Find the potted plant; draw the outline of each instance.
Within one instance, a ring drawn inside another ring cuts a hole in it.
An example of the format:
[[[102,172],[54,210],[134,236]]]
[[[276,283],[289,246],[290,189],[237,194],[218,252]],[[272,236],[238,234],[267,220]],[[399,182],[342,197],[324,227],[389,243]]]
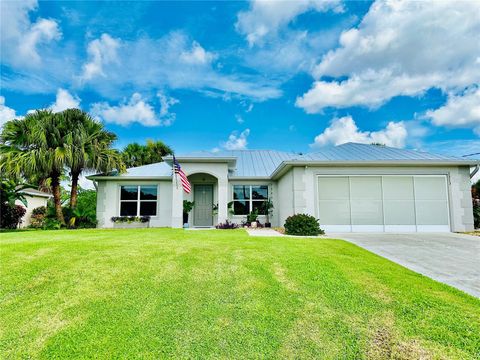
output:
[[[255,210],[249,213],[247,217],[247,222],[251,224],[249,225],[253,228],[256,228],[258,224],[257,223],[258,213],[258,209],[255,209]]]
[[[194,207],[194,203],[193,201],[185,200],[183,202],[183,221],[184,227],[188,227],[189,221],[189,214],[193,208]]]
[[[266,218],[265,227],[269,228],[271,227],[270,218],[272,211],[274,207],[273,202],[269,199],[264,202],[262,210],[263,210],[263,214],[264,214]]]

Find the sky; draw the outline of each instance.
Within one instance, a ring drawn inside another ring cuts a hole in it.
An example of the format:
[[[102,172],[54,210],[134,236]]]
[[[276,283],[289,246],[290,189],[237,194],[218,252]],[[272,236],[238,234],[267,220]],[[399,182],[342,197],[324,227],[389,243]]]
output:
[[[175,1],[102,2],[92,1],[3,1],[1,5],[1,69],[0,126],[13,118],[20,118],[33,109],[50,108],[55,112],[76,106],[88,112],[119,136],[115,146],[120,149],[131,142],[144,142],[148,139],[162,140],[179,153],[201,150],[273,149],[286,151],[309,152],[351,141],[365,143],[377,142],[392,146],[460,156],[480,152],[480,1],[376,1],[372,2],[331,0],[263,1]]]

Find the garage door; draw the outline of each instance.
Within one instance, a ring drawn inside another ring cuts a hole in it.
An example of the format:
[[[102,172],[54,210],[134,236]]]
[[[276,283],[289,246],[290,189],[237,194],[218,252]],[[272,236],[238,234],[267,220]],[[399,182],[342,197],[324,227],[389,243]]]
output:
[[[383,232],[450,232],[446,176],[439,176],[318,176],[318,207],[320,222],[324,229],[331,232],[339,232],[348,231],[360,232],[364,231]]]

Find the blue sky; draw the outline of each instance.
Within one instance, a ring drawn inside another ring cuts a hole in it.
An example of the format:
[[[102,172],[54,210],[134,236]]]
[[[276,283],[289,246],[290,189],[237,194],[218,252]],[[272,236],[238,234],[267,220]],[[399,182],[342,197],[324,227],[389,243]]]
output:
[[[37,108],[51,108],[56,111],[69,107],[80,107],[92,114],[119,136],[116,146],[120,148],[133,141],[142,142],[149,138],[163,140],[178,152],[229,149],[271,149],[306,152],[349,141],[384,143],[391,146],[462,155],[480,151],[480,34],[479,2],[328,1],[208,2],[152,2],[38,1],[29,0],[21,2],[1,1],[1,36],[2,40],[0,118],[1,123]]]

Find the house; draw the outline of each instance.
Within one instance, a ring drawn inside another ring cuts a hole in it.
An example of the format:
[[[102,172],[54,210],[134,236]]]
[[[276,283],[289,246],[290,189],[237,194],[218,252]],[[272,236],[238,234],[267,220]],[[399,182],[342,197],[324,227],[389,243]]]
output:
[[[190,227],[209,227],[228,219],[240,223],[249,212],[261,208],[264,199],[271,199],[274,205],[271,221],[273,226],[282,226],[287,217],[296,213],[307,213],[319,218],[321,227],[328,232],[429,232],[468,231],[473,229],[472,202],[470,188],[470,176],[472,168],[479,165],[479,161],[375,145],[349,143],[316,152],[301,155],[287,152],[263,150],[250,150],[195,153],[176,157],[192,185],[192,192],[186,195],[176,177],[172,177],[172,157],[167,157],[164,162],[128,169],[125,174],[93,175],[88,178],[98,183],[97,217],[99,227],[108,228],[113,226],[111,217],[151,215],[150,227],[182,227],[183,199],[196,201],[189,219]],[[232,201],[233,215],[228,206]],[[264,222],[264,217],[260,215],[259,220]],[[218,210],[212,211],[217,204]]]
[[[48,201],[52,196],[51,194],[32,188],[27,188],[22,190],[22,192],[25,196],[27,203],[26,212],[22,218],[19,228],[23,228],[29,226],[31,222],[31,216],[33,209],[44,206],[46,207]],[[21,201],[17,200],[15,203],[18,205],[25,206]]]

